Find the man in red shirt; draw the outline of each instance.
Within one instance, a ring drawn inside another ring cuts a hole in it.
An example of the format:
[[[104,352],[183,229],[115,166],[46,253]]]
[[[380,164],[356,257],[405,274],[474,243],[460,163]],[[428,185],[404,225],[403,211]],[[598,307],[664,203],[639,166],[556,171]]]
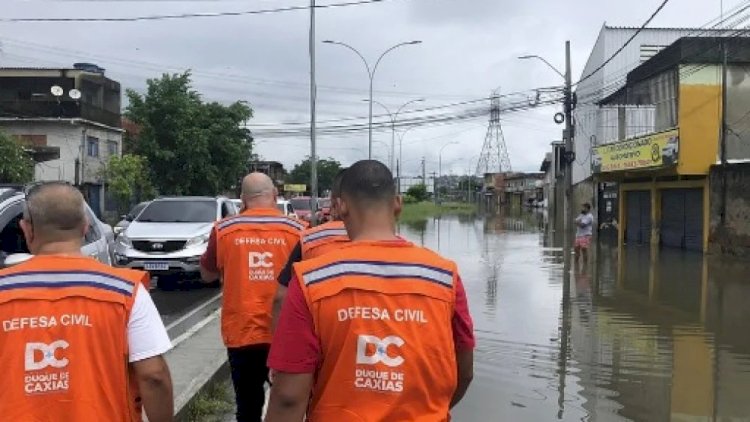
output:
[[[353,242],[334,252],[296,264],[271,348],[268,365],[276,372],[266,422],[301,422],[307,414],[308,421],[347,420],[375,421],[384,420],[449,420],[448,410],[462,399],[473,377],[473,351],[475,340],[464,288],[453,263],[395,236],[395,222],[401,207],[390,171],[380,162],[367,160],[352,165],[342,183],[338,209]]]

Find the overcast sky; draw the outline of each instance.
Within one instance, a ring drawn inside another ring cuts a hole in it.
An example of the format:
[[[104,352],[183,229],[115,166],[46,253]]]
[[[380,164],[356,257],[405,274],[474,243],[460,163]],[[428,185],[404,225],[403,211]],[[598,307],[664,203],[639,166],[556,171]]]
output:
[[[423,44],[397,49],[385,57],[375,76],[375,98],[393,110],[412,99],[425,98],[414,108],[427,108],[488,97],[495,87],[506,93],[562,84],[559,76],[539,62],[517,60],[517,55],[539,54],[563,70],[565,40],[572,41],[574,80],[579,77],[602,25],[640,26],[663,0],[524,0],[385,0],[379,3],[317,10],[317,39],[343,41],[359,49],[372,63],[383,50],[401,41],[422,40]],[[227,102],[242,100],[254,105],[255,115],[250,127],[258,129],[309,121],[308,11],[282,13],[229,17],[113,23],[89,22],[37,23],[0,22],[0,66],[68,66],[77,61],[91,61],[107,69],[108,76],[121,82],[124,87],[143,91],[147,80],[163,73],[192,69],[196,88],[208,100]],[[0,18],[53,17],[124,17],[179,13],[241,11],[310,4],[308,0],[185,1],[26,1],[4,0]],[[443,150],[443,173],[465,174],[474,171],[485,138],[488,115],[449,124],[415,128],[404,135],[403,156],[405,174],[417,174],[424,156],[428,173],[438,169],[438,150],[448,142],[457,142]],[[361,60],[343,47],[317,43],[318,121],[367,117],[367,76]],[[502,117],[502,122],[513,171],[537,171],[550,142],[560,138],[560,128],[551,120],[558,107],[545,107]],[[703,25],[720,14],[720,0],[671,0],[651,26],[688,27]],[[367,131],[354,134],[319,137],[319,157],[334,157],[346,165],[367,156]],[[266,138],[258,137],[257,151],[266,159],[280,161],[289,168],[310,152],[307,137]],[[390,130],[375,132],[374,156],[386,162],[390,147]],[[473,104],[432,111],[457,115],[477,107]],[[741,1],[724,0],[725,10]],[[318,0],[318,4],[337,3],[342,0]],[[375,114],[385,113],[376,105]]]

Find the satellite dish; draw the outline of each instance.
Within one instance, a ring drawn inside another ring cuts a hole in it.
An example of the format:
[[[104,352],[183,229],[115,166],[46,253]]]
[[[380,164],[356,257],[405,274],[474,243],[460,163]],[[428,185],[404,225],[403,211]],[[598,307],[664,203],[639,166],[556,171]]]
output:
[[[64,92],[63,88],[57,85],[55,85],[51,87],[51,92],[53,96],[58,97],[62,96]]]
[[[79,90],[75,89],[71,89],[69,92],[69,95],[73,100],[77,100],[81,98],[81,93]]]

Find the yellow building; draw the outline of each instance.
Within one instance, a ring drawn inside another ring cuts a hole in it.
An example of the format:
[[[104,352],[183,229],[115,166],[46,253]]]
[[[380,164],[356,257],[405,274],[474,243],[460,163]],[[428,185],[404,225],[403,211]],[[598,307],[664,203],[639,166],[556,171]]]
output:
[[[750,80],[744,69],[750,62],[750,38],[682,38],[629,73],[624,87],[600,102],[608,131],[613,139],[605,139],[591,150],[592,169],[599,182],[618,182],[620,187],[619,204],[619,243],[681,248],[686,250],[707,251],[708,243],[711,193],[709,187],[709,171],[721,158],[722,147],[735,158],[748,158],[750,153],[742,142],[734,142],[734,150],[728,147],[722,135],[724,115],[722,108],[726,85],[741,91],[745,79]],[[750,104],[746,101],[734,101],[727,106],[730,115],[750,116]],[[722,83],[726,72],[729,85]]]

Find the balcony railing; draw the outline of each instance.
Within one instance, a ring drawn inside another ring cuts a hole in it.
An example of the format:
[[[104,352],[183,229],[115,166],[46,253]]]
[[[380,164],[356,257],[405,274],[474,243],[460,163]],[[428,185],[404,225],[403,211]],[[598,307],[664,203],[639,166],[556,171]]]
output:
[[[35,118],[81,118],[114,127],[120,127],[120,113],[114,113],[88,104],[71,101],[43,101],[16,100],[12,101],[0,101],[0,117]]]

